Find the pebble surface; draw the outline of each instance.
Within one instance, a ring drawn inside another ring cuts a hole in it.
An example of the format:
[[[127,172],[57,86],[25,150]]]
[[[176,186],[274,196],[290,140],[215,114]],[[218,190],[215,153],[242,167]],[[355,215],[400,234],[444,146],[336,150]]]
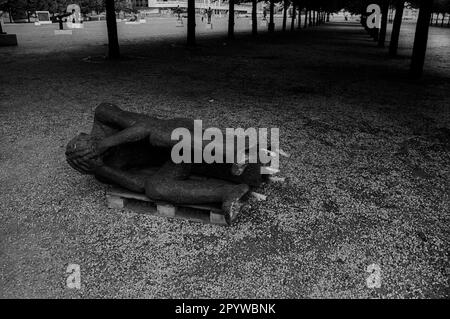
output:
[[[204,39],[199,48],[193,51],[167,42],[147,42],[124,43],[122,50],[130,56],[141,56],[118,62],[86,63],[82,57],[99,54],[103,48],[87,46],[46,55],[19,53],[15,57],[1,52],[0,97],[0,297],[85,298],[125,297],[148,298],[307,298],[412,298],[449,297],[449,254],[450,138],[448,46],[444,60],[442,47],[429,49],[427,72],[423,82],[411,82],[406,76],[408,61],[386,59],[360,28],[329,25],[291,37],[280,35],[269,43],[264,35],[258,40],[238,39],[236,44],[218,45],[222,39]],[[232,228],[148,216],[106,208],[105,187],[89,176],[79,174],[66,164],[64,154],[66,144],[76,134],[90,131],[94,108],[103,101],[112,102],[127,110],[168,118],[177,116],[202,119],[205,125],[228,127],[280,127],[281,147],[292,156],[281,163],[281,175],[288,178],[286,183],[267,185],[256,191],[269,196],[266,202],[253,201]],[[66,288],[67,264],[80,264],[82,285],[80,290]],[[377,264],[381,270],[381,288],[367,288],[367,266]],[[414,29],[405,27],[408,37]]]

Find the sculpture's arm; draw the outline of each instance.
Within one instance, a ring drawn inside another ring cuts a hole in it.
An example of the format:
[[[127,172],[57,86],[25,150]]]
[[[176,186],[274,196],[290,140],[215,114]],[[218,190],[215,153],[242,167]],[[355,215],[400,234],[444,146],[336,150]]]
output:
[[[141,119],[146,116],[138,114],[131,112],[125,111],[121,109],[115,105],[110,103],[102,103],[96,107],[95,112],[95,120],[105,125],[118,129],[125,129],[130,127],[137,123]]]
[[[102,154],[111,147],[127,143],[138,141],[149,137],[151,130],[144,124],[138,123],[117,133],[107,137],[101,140],[97,145],[97,150],[98,154]]]

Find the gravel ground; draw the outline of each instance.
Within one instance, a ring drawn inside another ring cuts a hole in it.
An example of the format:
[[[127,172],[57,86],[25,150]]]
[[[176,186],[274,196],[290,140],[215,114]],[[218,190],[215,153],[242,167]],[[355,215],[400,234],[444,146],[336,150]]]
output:
[[[0,116],[1,120],[0,187],[0,297],[101,298],[105,297],[270,298],[414,298],[449,297],[449,279],[450,101],[450,29],[432,28],[425,77],[420,81],[410,80],[407,72],[412,42],[413,25],[404,25],[399,59],[387,59],[385,50],[378,49],[358,25],[332,24],[287,35],[261,35],[256,40],[242,35],[233,43],[225,43],[223,37],[202,35],[198,49],[187,50],[182,44],[185,38],[138,35],[122,42],[122,50],[129,58],[120,62],[86,63],[82,58],[105,53],[102,36],[88,43],[90,32],[77,40],[37,36],[17,48],[0,48]],[[253,202],[232,228],[155,217],[107,209],[104,200],[105,187],[71,169],[65,162],[65,145],[76,133],[90,130],[94,109],[101,101],[110,101],[128,110],[142,112],[165,118],[180,116],[202,119],[206,125],[229,127],[280,127],[282,148],[292,156],[281,164],[282,175],[289,179],[286,184],[265,186],[257,191],[268,195],[267,202]],[[72,263],[80,264],[82,288],[74,291],[66,287],[66,266]],[[377,263],[381,270],[381,288],[367,288],[367,266]],[[27,37],[27,27],[21,26],[19,37]]]

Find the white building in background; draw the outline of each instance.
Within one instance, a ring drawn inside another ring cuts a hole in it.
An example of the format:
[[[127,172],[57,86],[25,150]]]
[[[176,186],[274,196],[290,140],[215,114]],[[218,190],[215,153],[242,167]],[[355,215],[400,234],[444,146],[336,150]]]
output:
[[[403,13],[403,20],[417,20],[418,16],[419,9],[412,8],[408,5],[406,5],[404,10]]]
[[[172,0],[131,0],[133,6],[143,14],[168,14],[178,7],[186,11],[187,9],[187,0],[180,0],[176,1]],[[210,7],[216,14],[221,13],[228,13],[228,1],[220,0],[195,0],[195,6],[197,12],[202,12]],[[252,7],[251,3],[244,3],[242,4],[235,4],[235,12],[238,14],[251,14]],[[258,11],[262,10],[262,3],[258,3]]]

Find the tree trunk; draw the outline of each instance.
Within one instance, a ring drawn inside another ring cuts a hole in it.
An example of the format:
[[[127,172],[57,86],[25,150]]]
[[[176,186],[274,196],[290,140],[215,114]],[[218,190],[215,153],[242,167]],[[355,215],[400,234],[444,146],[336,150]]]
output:
[[[187,12],[188,16],[187,21],[187,45],[190,46],[195,46],[196,44],[196,37],[195,30],[196,26],[195,5],[195,0],[188,0],[187,6],[188,4]]]
[[[252,0],[252,35],[257,35],[257,0]]]
[[[4,34],[2,27],[2,20],[0,16],[0,34]]]
[[[312,12],[310,9],[308,15],[309,16],[309,20],[308,25],[310,28],[312,25],[312,14],[311,16]]]
[[[282,30],[283,32],[286,31],[287,17],[287,12],[288,0],[284,0],[283,5],[284,9],[283,11],[283,15]]]
[[[439,17],[439,13],[436,14],[435,26],[439,25],[438,24]]]
[[[294,31],[295,26],[296,12],[296,4],[294,0],[292,3],[292,9],[291,26],[290,31]]]
[[[389,51],[389,55],[393,57],[397,55],[398,45],[401,26],[402,22],[404,6],[405,1],[403,0],[396,0],[395,7],[396,9],[391,37]]]
[[[12,10],[13,9],[9,8],[9,17],[10,23],[13,23]]]
[[[308,24],[308,11],[306,7],[305,8],[305,17],[304,24],[304,28],[307,28]]]
[[[316,26],[316,12],[317,11],[313,10],[312,23],[313,26]]]
[[[108,57],[111,59],[120,59],[120,50],[119,46],[117,30],[117,26],[115,10],[115,5],[114,0],[105,0],[106,18],[108,36],[108,40],[109,50]]]
[[[234,20],[235,16],[234,11],[235,13],[234,6],[234,0],[229,0],[229,4],[228,19],[228,37],[229,39],[233,39],[234,37]]]
[[[302,6],[301,8],[301,3],[299,3],[298,12],[298,24],[297,28],[300,29],[301,29],[302,23],[301,14]]]
[[[415,36],[413,50],[411,66],[411,72],[416,78],[422,76],[424,64],[427,46],[428,34],[429,26],[428,22],[430,18],[431,13],[433,4],[433,0],[420,0],[420,7]]]
[[[381,12],[382,16],[381,25],[378,42],[378,46],[384,48],[385,46],[386,33],[388,20],[389,0],[383,0],[382,3]]]
[[[268,27],[268,31],[270,32],[274,32],[275,28],[274,23],[274,0],[270,0],[270,7],[269,5],[270,11],[270,17]]]
[[[444,13],[442,14],[441,27],[443,27],[444,26],[444,22],[446,13]]]

